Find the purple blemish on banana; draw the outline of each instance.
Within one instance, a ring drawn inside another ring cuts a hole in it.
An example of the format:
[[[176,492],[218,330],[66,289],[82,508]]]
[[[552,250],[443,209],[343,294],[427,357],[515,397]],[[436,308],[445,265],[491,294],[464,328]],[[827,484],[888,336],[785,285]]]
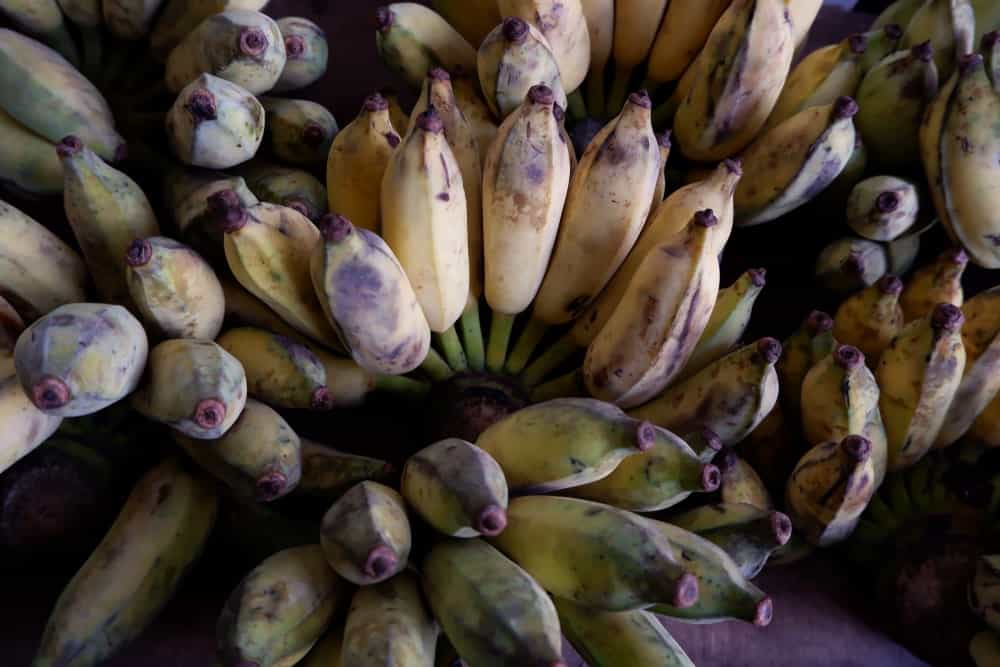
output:
[[[306,43],[302,36],[298,35],[289,35],[284,40],[287,57],[291,59],[300,59],[304,54],[306,47]]]

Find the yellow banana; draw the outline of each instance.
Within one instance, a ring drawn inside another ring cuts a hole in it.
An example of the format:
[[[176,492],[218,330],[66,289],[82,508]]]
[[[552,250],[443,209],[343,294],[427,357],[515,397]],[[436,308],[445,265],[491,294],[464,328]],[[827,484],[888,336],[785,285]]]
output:
[[[567,94],[575,91],[583,82],[590,66],[590,33],[581,0],[498,0],[497,4],[503,18],[518,17],[535,25],[548,41],[559,67],[562,83]]]
[[[823,4],[823,0],[786,0],[789,21],[791,25],[792,35],[792,41],[797,52],[804,44]]]
[[[476,50],[443,18],[433,10],[414,2],[398,2],[376,9],[376,45],[380,56],[389,68],[397,72],[414,88],[420,87],[428,71],[436,66],[450,71],[459,67],[468,72],[476,71]]]
[[[341,659],[344,667],[384,667],[388,665],[405,665],[409,667],[433,667],[435,647],[438,635],[437,625],[425,605],[416,575],[404,572],[380,584],[362,587],[354,594],[347,617]]]
[[[112,34],[120,39],[128,41],[136,41],[144,38],[149,32],[160,8],[164,0],[102,0],[102,6],[104,23]]]
[[[325,634],[316,643],[306,656],[298,664],[302,667],[345,667],[341,661],[344,629],[342,625],[334,621]]]
[[[581,0],[581,6],[589,32],[590,52],[590,67],[587,76],[587,104],[598,115],[602,114],[605,107],[605,73],[613,50],[615,0]]]
[[[503,21],[496,0],[433,0],[432,7],[472,45],[477,46],[482,43],[486,36],[491,30]]]
[[[615,70],[614,78],[607,102],[607,116],[612,117],[618,112],[626,99],[633,70],[644,62],[649,54],[655,39],[669,0],[615,0],[613,29],[614,33],[612,48]]]
[[[867,362],[874,368],[883,352],[902,329],[904,324],[903,310],[900,305],[900,295],[903,290],[903,283],[897,276],[887,275],[882,278],[874,285],[854,294],[842,302],[835,315],[833,333],[834,337],[840,342],[857,347],[864,355]]]
[[[402,107],[397,91],[391,87],[383,87],[376,93],[383,96],[388,103],[389,115],[392,126],[396,129],[397,133],[405,134],[410,123],[410,114]],[[476,94],[478,97],[478,90],[476,86]],[[489,110],[485,111],[489,116]],[[486,103],[483,103],[484,108]]]
[[[929,40],[933,50],[935,62],[942,81],[949,79],[956,69],[958,58],[975,50],[975,13],[969,0],[928,0],[915,11],[906,26],[901,45],[902,48],[910,48]]]
[[[16,375],[13,361],[6,350],[0,356],[0,418],[5,427],[0,433],[0,474],[28,454],[54,434],[63,421],[62,417],[46,414],[37,408],[22,387]]]
[[[39,648],[32,663],[32,667],[92,667],[105,661],[146,629],[173,595],[182,579],[202,552],[215,520],[218,502],[210,486],[181,469],[176,461],[168,460],[152,469],[137,483],[115,521],[93,553],[62,592],[50,616]]]
[[[327,71],[329,52],[326,36],[322,28],[315,23],[305,18],[290,16],[277,20],[277,24],[281,32],[285,47],[286,57],[285,65],[278,80],[271,91],[278,93],[301,89],[318,81]]]
[[[321,104],[309,100],[280,98],[267,96],[259,98],[266,112],[266,128],[264,141],[270,152],[278,159],[286,163],[302,165],[314,165],[324,163],[328,158],[332,142],[338,131],[338,125],[331,112]]]
[[[306,342],[304,338],[288,325],[262,302],[231,278],[223,277],[220,282],[222,286],[225,300],[226,316],[226,323],[231,326],[251,326],[284,336],[299,342]]]
[[[949,303],[961,308],[964,302],[964,293],[962,285],[962,277],[968,261],[968,256],[962,249],[952,248],[939,255],[935,261],[922,267],[915,272],[904,290],[900,299],[900,304],[907,322],[925,317],[931,313],[938,304]]]
[[[878,241],[893,241],[912,228],[916,221],[919,210],[919,197],[915,186],[908,181],[891,176],[876,176],[861,181],[854,186],[847,201],[847,223],[854,231],[865,238]]]
[[[648,611],[640,610],[625,612],[598,612],[561,600],[555,600],[564,633],[577,652],[593,667],[624,667],[628,665],[659,665],[675,667],[694,667],[694,664],[656,616]]]
[[[254,11],[260,11],[268,4],[268,0],[165,0],[163,9],[150,34],[150,53],[158,62],[165,62],[171,51],[192,31],[203,21],[213,15],[231,9],[240,9]]]
[[[480,94],[477,71],[459,73],[452,73],[452,86],[456,102],[476,136],[480,154],[480,163],[485,166],[488,152],[498,132],[498,127],[493,117],[489,107]]]
[[[890,259],[887,246],[870,240],[849,236],[834,241],[825,246],[816,259],[815,277],[823,287],[833,292],[846,294],[871,286],[890,271]]]
[[[21,192],[39,195],[60,194],[63,189],[63,173],[54,145],[22,125],[5,111],[0,108],[0,182]]]
[[[43,41],[58,52],[75,67],[79,67],[79,54],[74,40],[65,23],[61,4],[66,4],[60,0],[0,0],[0,13],[8,16],[20,30]]]
[[[722,503],[731,504],[746,504],[754,506],[766,511],[774,510],[774,503],[762,479],[748,462],[741,458],[730,448],[720,453],[715,460],[721,475],[719,494]]]
[[[671,0],[668,4],[648,58],[646,77],[654,86],[678,80],[698,55],[715,25],[732,0]]]
[[[776,366],[781,386],[781,400],[788,414],[798,416],[800,408],[801,387],[806,375],[814,364],[827,355],[834,341],[832,333],[835,321],[826,312],[816,310],[811,312],[796,331],[783,341],[783,352]],[[816,354],[816,347],[824,347],[821,354]]]

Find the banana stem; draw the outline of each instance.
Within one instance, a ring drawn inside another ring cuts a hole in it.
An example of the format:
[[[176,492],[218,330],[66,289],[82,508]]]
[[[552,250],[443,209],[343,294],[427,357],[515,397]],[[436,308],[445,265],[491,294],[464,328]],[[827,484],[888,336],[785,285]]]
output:
[[[434,382],[441,382],[446,380],[454,374],[451,368],[439,354],[434,349],[430,349],[426,358],[419,368]]]
[[[587,117],[588,111],[581,89],[578,89],[570,94],[567,99],[568,108],[567,111],[571,120],[575,122],[583,119]]]
[[[503,371],[512,330],[516,315],[494,312],[492,320],[487,353],[487,367],[490,372],[499,373]]]
[[[586,396],[587,392],[583,382],[582,369],[578,368],[562,376],[535,388],[530,395],[533,402],[541,402],[561,398]]]
[[[580,348],[568,333],[556,342],[532,364],[526,370],[523,377],[524,384],[529,387],[534,387],[538,385],[574,355]]]
[[[81,37],[83,57],[83,70],[88,79],[95,82],[100,77],[103,46],[103,41],[101,29],[98,25],[97,27],[85,27],[81,28]]]
[[[377,375],[375,385],[375,390],[394,394],[401,397],[412,398],[423,398],[430,390],[430,384],[403,376],[383,375]]]
[[[542,321],[532,318],[521,333],[507,362],[506,371],[512,375],[519,375],[527,365],[539,344],[548,330],[549,325]]]
[[[444,332],[438,334],[438,341],[445,358],[449,366],[456,371],[463,371],[469,369],[464,351],[456,329],[453,326]]]
[[[469,367],[474,371],[480,372],[484,370],[485,364],[485,353],[478,299],[471,298],[460,319],[461,332]]]
[[[600,67],[591,70],[588,76],[587,83],[587,101],[589,109],[603,117],[606,104],[605,91],[605,67]]]
[[[607,102],[606,114],[609,118],[613,118],[618,115],[624,105],[628,92],[628,88],[632,73],[631,68],[625,67],[617,67],[611,90]]]

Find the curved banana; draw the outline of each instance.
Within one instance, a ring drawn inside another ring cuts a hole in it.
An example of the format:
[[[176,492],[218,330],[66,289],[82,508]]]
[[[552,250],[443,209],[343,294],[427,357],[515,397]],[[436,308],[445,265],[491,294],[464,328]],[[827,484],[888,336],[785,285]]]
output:
[[[253,160],[239,167],[238,172],[244,179],[245,185],[259,200],[294,209],[311,220],[318,221],[328,210],[328,193],[323,184],[309,172],[299,168],[287,167],[264,161]],[[257,202],[250,202],[245,205],[252,206]],[[202,207],[207,205],[203,200]]]
[[[22,125],[5,111],[0,108],[0,183],[25,193],[39,195],[61,194],[63,189],[63,171],[53,144]]]
[[[919,211],[919,196],[913,183],[893,176],[874,176],[861,181],[854,186],[847,201],[847,223],[858,234],[871,240],[880,241],[893,241],[911,229],[916,222]]]
[[[652,47],[668,4],[669,0],[615,0],[612,51],[615,69],[613,84],[607,100],[606,116],[611,117],[617,114],[626,98],[632,71],[646,60]]]
[[[302,468],[300,481],[295,490],[296,494],[332,500],[336,500],[357,484],[364,481],[387,483],[393,472],[393,466],[382,460],[345,453],[308,439],[301,439]]]
[[[652,45],[647,62],[646,79],[657,85],[678,80],[698,55],[720,17],[733,0],[671,0],[667,5],[655,39]]]
[[[754,506],[766,511],[774,510],[774,503],[762,479],[750,464],[745,460],[741,458],[731,449],[726,449],[719,454],[715,460],[721,475],[719,494],[722,503],[729,504],[746,504]]]
[[[128,41],[135,41],[143,39],[150,31],[159,9],[165,0],[102,0],[102,6],[104,23],[112,34],[120,39]]]
[[[868,38],[868,47],[860,58],[862,75],[866,75],[872,68],[884,59],[898,50],[903,34],[903,29],[900,24],[895,22],[880,26],[872,25],[869,33],[865,33]]]
[[[557,598],[555,601],[563,631],[570,643],[591,667],[624,667],[628,665],[658,665],[666,667],[694,667],[694,663],[687,657],[682,648],[653,613],[642,610],[626,612],[598,612]]]
[[[327,108],[320,104],[309,100],[268,97],[261,97],[260,101],[266,112],[266,118],[264,143],[272,154],[281,161],[292,164],[309,165],[322,164],[327,160],[333,140],[339,129],[336,120]]]
[[[225,323],[230,326],[251,326],[284,336],[299,342],[306,342],[304,338],[288,325],[266,305],[254,296],[233,279],[228,277],[222,277],[220,281],[223,289],[226,312]]]
[[[887,245],[865,239],[853,237],[843,237],[832,242],[823,248],[817,258],[815,268],[815,277],[824,288],[837,293],[846,294],[871,286],[890,271],[890,258]]]
[[[894,0],[880,13],[872,25],[872,29],[880,28],[890,24],[895,24],[901,26],[907,26],[915,13],[925,2],[925,0]]]
[[[502,22],[502,17],[496,0],[433,0],[432,7],[472,45],[477,46],[482,43],[486,36],[491,30]]]
[[[901,46],[905,49],[929,41],[933,49],[936,66],[942,80],[947,80],[955,72],[960,57],[975,50],[975,13],[969,0],[927,0],[913,14],[906,26]]]
[[[244,205],[250,207],[258,204],[259,200],[248,188],[244,178],[237,176],[228,176],[218,172],[177,165],[166,171],[163,184],[163,198],[165,207],[169,210],[179,238],[198,252],[215,266],[225,265],[224,233],[214,216],[210,214],[208,201],[210,196],[221,190],[233,190]]]
[[[279,78],[271,90],[277,93],[301,89],[318,81],[327,71],[329,52],[326,36],[322,28],[315,23],[305,18],[290,16],[277,20],[277,24],[281,32],[285,46],[286,62]]]
[[[267,5],[269,0],[165,0],[163,9],[149,36],[150,54],[159,62],[165,62],[173,49],[204,20],[214,15],[230,9],[240,9],[254,11],[260,11]]]
[[[823,311],[814,310],[782,344],[783,353],[776,365],[781,387],[781,401],[789,415],[798,415],[800,409],[801,387],[805,377],[814,364],[827,355],[835,342],[832,333],[835,323],[832,317]]]
[[[478,72],[452,72],[452,86],[455,97],[456,103],[463,113],[476,136],[480,152],[480,163],[485,165],[488,152],[498,132],[498,128],[489,106],[479,93]]]
[[[897,276],[886,275],[874,285],[854,294],[842,302],[836,313],[834,321],[833,335],[838,341],[858,348],[864,355],[867,362],[874,368],[883,352],[900,332],[905,322],[900,302],[900,295],[903,290],[903,283]]]
[[[399,74],[415,89],[420,87],[428,71],[436,66],[451,71],[459,67],[470,73],[476,69],[476,50],[452,26],[433,10],[415,2],[400,2],[376,8],[376,44],[380,57],[387,66]]]
[[[518,17],[535,25],[548,41],[559,68],[562,83],[567,93],[572,93],[582,84],[590,67],[590,33],[581,0],[497,0],[498,7],[503,18]]]
[[[900,298],[900,304],[907,322],[925,317],[931,313],[938,304],[949,303],[961,308],[964,302],[964,291],[962,285],[962,279],[968,260],[968,255],[961,249],[953,248],[945,251],[932,262],[915,271]]]
[[[22,31],[43,41],[58,52],[75,67],[79,67],[79,54],[73,37],[67,28],[61,5],[67,4],[62,0],[0,0],[0,13],[5,14]]]
[[[384,667],[389,664],[410,667],[433,667],[436,641],[439,633],[437,625],[425,605],[416,575],[404,572],[380,584],[358,588],[352,599],[345,626],[341,661],[344,667]]]

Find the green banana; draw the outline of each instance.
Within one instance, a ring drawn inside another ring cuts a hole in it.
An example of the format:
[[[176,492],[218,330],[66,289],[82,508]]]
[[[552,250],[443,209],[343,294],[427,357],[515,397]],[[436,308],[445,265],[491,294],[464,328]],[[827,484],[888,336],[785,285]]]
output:
[[[782,391],[780,397],[787,414],[797,416],[800,410],[801,386],[809,370],[821,358],[827,354],[829,350],[824,351],[818,358],[814,358],[814,350],[820,346],[829,347],[833,340],[832,330],[835,324],[833,318],[823,311],[813,310],[802,323],[782,344],[783,352],[776,366]]]
[[[579,606],[564,600],[555,600],[563,631],[572,645],[591,667],[628,667],[634,665],[656,665],[664,667],[695,667],[693,663],[655,615],[643,610],[620,612],[601,612]]]
[[[936,67],[943,80],[947,80],[957,68],[957,59],[975,50],[975,13],[969,0],[927,0],[914,12],[906,26],[901,45],[905,49],[928,41],[933,48]]]
[[[383,62],[392,70],[399,74],[415,89],[420,87],[428,71],[435,67],[442,67],[449,71],[459,68],[472,73],[476,68],[476,51],[452,26],[433,10],[413,2],[400,2],[377,8],[375,14],[377,50]]]
[[[57,0],[0,0],[0,12],[8,17],[24,32],[43,41],[58,52],[74,67],[79,67],[79,54],[73,38],[67,27],[60,4]]]
[[[903,26],[907,26],[915,13],[926,0],[896,0],[888,5],[878,16],[871,26],[873,30],[879,28],[892,24]]]
[[[886,275],[875,284],[845,299],[838,308],[834,322],[833,335],[837,341],[857,347],[864,355],[867,362],[874,368],[877,364],[880,356],[904,326],[903,310],[900,305],[900,295],[903,290],[903,283],[897,276]]]
[[[48,195],[63,193],[63,171],[53,144],[22,125],[5,111],[0,108],[0,183],[30,195]]]
[[[960,248],[950,248],[942,253],[932,262],[914,272],[900,298],[900,305],[907,322],[928,316],[939,304],[948,303],[961,308],[964,302],[964,291],[962,285],[962,278],[969,260],[968,254]]]
[[[150,34],[149,40],[151,56],[159,62],[165,62],[171,51],[192,31],[203,21],[211,16],[230,9],[241,9],[255,11],[260,11],[268,4],[268,0],[165,0],[163,9]]]
[[[62,592],[50,616],[38,650],[32,663],[32,667],[93,667],[103,662],[147,628],[174,593],[182,579],[202,552],[215,520],[218,503],[215,495],[207,484],[182,470],[176,461],[168,460],[149,471],[135,486],[117,518],[94,552]]]
[[[893,241],[911,229],[916,222],[919,211],[919,197],[915,186],[911,182],[891,176],[876,176],[864,180],[855,185],[847,201],[847,223],[860,236],[877,241]]]
[[[763,481],[751,465],[739,456],[731,449],[726,449],[716,457],[715,462],[721,474],[721,482],[719,488],[719,495],[722,503],[731,504],[748,504],[764,510],[774,510],[774,503]]]
[[[586,78],[590,64],[590,34],[586,16],[580,0],[498,0],[498,7],[503,18],[518,17],[535,25],[548,41],[558,66],[562,82],[566,91],[571,92],[577,90]]]
[[[403,572],[393,578],[381,583],[360,588],[353,596],[347,617],[341,659],[344,667],[384,667],[388,665],[405,665],[409,667],[433,667],[435,647],[439,631],[422,598],[417,577],[409,572]]]
[[[150,31],[158,11],[164,0],[102,0],[102,6],[104,23],[107,28],[114,36],[126,41],[135,41],[143,39]]]
[[[815,278],[825,288],[834,292],[844,294],[863,289],[874,284],[889,272],[889,254],[886,246],[876,242],[853,237],[846,237],[830,242],[818,255],[815,267]]]
[[[285,65],[278,80],[273,87],[272,92],[280,93],[300,89],[315,83],[326,73],[328,62],[328,46],[324,30],[315,23],[304,18],[290,16],[279,19],[277,23],[284,41],[286,56]]]
[[[969,601],[971,609],[980,616],[992,630],[1000,632],[1000,617],[995,606],[996,590],[1000,573],[1000,557],[993,555],[984,555],[977,560],[975,572],[969,587]]]
[[[261,97],[260,101],[266,111],[265,144],[276,157],[286,163],[305,165],[323,164],[327,160],[333,140],[339,129],[335,118],[323,105],[307,100],[270,97]]]
[[[335,500],[358,483],[365,481],[387,483],[393,471],[392,465],[382,460],[345,453],[319,443],[302,438],[301,443],[302,468],[300,481],[295,490],[299,495]]]
[[[239,167],[238,172],[245,181],[246,187],[261,201],[292,208],[311,220],[318,221],[328,210],[328,194],[324,185],[312,174],[302,169],[288,167],[264,161],[253,160]],[[243,203],[248,206],[256,205],[256,201]],[[203,198],[202,207],[206,205]]]

